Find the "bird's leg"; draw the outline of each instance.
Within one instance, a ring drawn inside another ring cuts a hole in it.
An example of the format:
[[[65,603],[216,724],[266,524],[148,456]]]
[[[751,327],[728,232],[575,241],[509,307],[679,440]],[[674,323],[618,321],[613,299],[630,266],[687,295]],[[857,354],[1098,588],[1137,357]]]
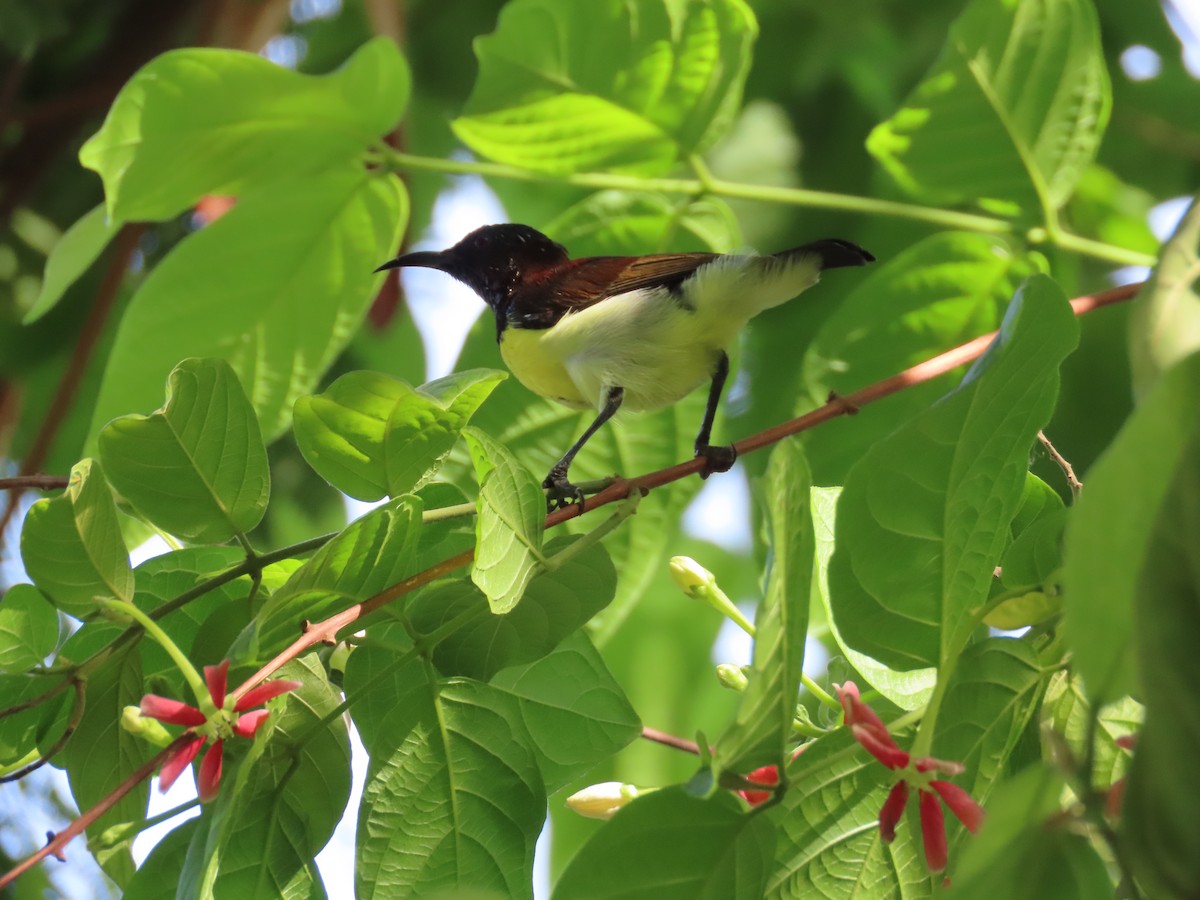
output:
[[[595,419],[575,443],[552,468],[543,482],[543,486],[547,491],[547,503],[550,511],[561,508],[565,508],[573,503],[583,504],[582,492],[567,479],[569,467],[576,454],[604,423],[608,421],[618,410],[623,400],[624,389],[620,387],[607,388],[603,405]]]
[[[695,442],[695,456],[705,458],[706,468],[700,472],[701,478],[707,478],[711,473],[729,471],[737,457],[736,449],[731,445],[722,445],[714,446],[709,443],[713,424],[723,388],[729,374],[729,361],[726,353],[721,351],[714,370],[703,421]]]

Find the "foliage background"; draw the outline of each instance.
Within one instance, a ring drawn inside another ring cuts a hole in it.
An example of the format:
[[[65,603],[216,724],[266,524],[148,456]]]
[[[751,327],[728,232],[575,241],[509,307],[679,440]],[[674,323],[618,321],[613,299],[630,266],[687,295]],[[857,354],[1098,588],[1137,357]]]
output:
[[[59,0],[11,6],[0,24],[6,75],[0,94],[0,224],[0,434],[6,459],[62,475],[87,451],[103,371],[130,297],[197,222],[189,212],[138,231],[129,273],[111,293],[104,289],[119,243],[68,287],[60,303],[32,325],[21,322],[41,291],[46,257],[64,230],[103,200],[99,179],[78,165],[77,154],[132,71],[169,47],[209,44],[269,52],[305,73],[330,73],[375,34],[397,40],[411,65],[412,104],[394,140],[403,152],[440,159],[464,151],[451,122],[489,99],[472,95],[478,69],[471,42],[495,29],[501,3],[292,3],[183,2],[169,5],[135,0],[102,4]],[[762,0],[752,5],[760,27],[741,111],[727,136],[704,153],[713,175],[731,181],[899,200],[908,197],[865,148],[873,127],[890,118],[933,64],[963,4],[957,0],[927,0],[919,9],[878,0],[841,4]],[[809,299],[771,311],[754,322],[740,351],[739,379],[719,434],[741,436],[811,408],[831,389],[847,391],[993,326],[1021,276],[1046,268],[1070,297],[1138,276],[1115,259],[1098,259],[1046,243],[1003,242],[977,235],[946,237],[937,252],[972,270],[969,293],[956,271],[933,271],[887,300],[895,306],[843,303],[862,279],[830,277]],[[618,599],[595,628],[606,661],[645,722],[674,734],[720,733],[737,701],[716,684],[708,651],[721,623],[680,596],[666,578],[665,555],[688,554],[702,561],[737,599],[758,598],[756,546],[738,540],[719,546],[679,530],[680,515],[700,485],[691,479],[651,497],[633,528],[616,536],[632,561]],[[1147,217],[1157,204],[1194,191],[1200,155],[1200,105],[1180,40],[1160,6],[1096,0],[1104,58],[1112,80],[1112,114],[1099,152],[1060,215],[1073,230],[1144,255],[1157,250]],[[611,196],[580,206],[593,192],[576,184],[488,179],[508,218],[551,230],[578,254],[746,244],[766,252],[828,235],[856,240],[884,261],[897,259],[944,227],[852,211],[736,198],[687,211],[676,196],[639,197],[641,218],[616,218],[613,208],[628,214],[630,199]],[[1133,409],[1125,308],[1113,308],[1082,319],[1079,349],[1065,362],[1058,404],[1047,431],[1084,477]],[[274,499],[251,538],[260,546],[278,546],[342,526],[343,501],[308,468],[289,433],[269,447]],[[346,371],[370,368],[421,383],[427,357],[403,298],[389,286],[374,300],[371,315],[313,392]],[[955,383],[945,379],[805,438],[816,485],[839,485],[864,449]],[[579,473],[648,471],[687,456],[697,397],[675,413],[628,426],[638,440],[592,448]],[[475,422],[506,439],[534,471],[543,469],[577,421],[530,404],[510,382]],[[690,777],[695,760],[639,741],[587,778],[667,785]],[[403,176],[411,197],[407,241],[425,233],[453,176],[414,168]],[[554,875],[596,828],[552,803]],[[900,330],[924,339],[906,342],[884,328],[871,329],[851,371],[827,365],[847,351],[845,337],[898,309],[905,311]],[[1133,79],[1121,59],[1133,44],[1154,50],[1160,68],[1151,78]],[[473,365],[491,364],[491,323],[485,321],[471,333],[464,356]],[[742,461],[750,479],[763,474],[765,453]],[[1056,469],[1039,456],[1032,470],[1057,486]],[[62,395],[64,377],[83,361],[76,386]],[[943,301],[925,318],[919,312],[933,295]],[[161,385],[146,384],[145,395],[158,405]],[[6,547],[17,546],[16,523],[6,531]],[[95,299],[108,293],[113,305],[98,312]],[[78,348],[90,341],[95,349],[83,360]]]

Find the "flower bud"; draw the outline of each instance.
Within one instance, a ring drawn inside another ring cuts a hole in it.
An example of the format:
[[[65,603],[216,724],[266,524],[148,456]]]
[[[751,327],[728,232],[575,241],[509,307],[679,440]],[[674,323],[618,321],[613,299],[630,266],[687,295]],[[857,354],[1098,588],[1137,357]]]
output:
[[[634,785],[617,782],[606,782],[592,785],[577,792],[566,799],[566,806],[585,817],[604,820],[612,818],[621,808],[640,795],[649,792]]]
[[[161,723],[152,718],[146,717],[138,706],[130,705],[123,708],[120,722],[122,727],[129,733],[139,737],[153,745],[160,748],[165,747],[172,742],[173,738]]]
[[[745,691],[749,683],[749,679],[744,667],[726,663],[716,665],[716,673],[717,679],[722,686],[740,693]]]
[[[677,556],[670,559],[669,564],[669,571],[675,583],[688,596],[703,599],[702,590],[715,585],[715,576],[692,558],[684,556]]]

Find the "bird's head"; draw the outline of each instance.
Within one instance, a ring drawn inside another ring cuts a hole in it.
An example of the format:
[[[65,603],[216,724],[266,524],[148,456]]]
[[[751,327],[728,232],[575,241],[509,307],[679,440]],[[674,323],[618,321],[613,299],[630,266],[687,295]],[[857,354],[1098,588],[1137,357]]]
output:
[[[513,291],[526,281],[567,262],[569,257],[565,249],[537,230],[521,224],[499,224],[481,227],[470,233],[452,247],[438,252],[422,251],[402,255],[379,267],[376,271],[410,266],[439,269],[472,288],[490,306],[498,310],[507,303]]]

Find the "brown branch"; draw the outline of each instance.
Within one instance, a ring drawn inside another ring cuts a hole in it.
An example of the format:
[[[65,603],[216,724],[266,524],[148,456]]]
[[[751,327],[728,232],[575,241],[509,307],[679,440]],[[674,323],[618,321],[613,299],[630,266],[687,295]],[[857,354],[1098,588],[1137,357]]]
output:
[[[33,474],[4,478],[0,478],[0,490],[7,490],[11,489],[22,490],[29,488],[42,490],[65,489],[69,483],[69,477],[40,474]]]
[[[855,412],[860,408],[899,391],[930,380],[980,356],[997,334],[992,332],[843,398],[835,398],[819,409],[749,437],[735,444],[739,453],[752,452],[836,417]],[[471,562],[474,549],[453,556],[323,621],[306,626],[304,634],[231,693],[234,701],[313,645],[335,640],[337,632],[386,604]],[[49,854],[60,854],[67,841],[102,815],[143,779],[148,777],[189,736],[185,734],[127,778],[115,791],[57,835],[47,845],[0,878],[0,889]],[[698,458],[632,479],[621,479],[585,502],[585,512],[626,498],[634,490],[648,490],[699,472],[704,463]],[[1141,284],[1134,284],[1071,300],[1076,316],[1134,297]],[[693,744],[652,729],[643,729],[643,737],[690,751]],[[583,513],[578,505],[548,514],[545,527],[551,527]]]
[[[62,734],[57,738],[53,745],[32,763],[14,772],[4,776],[0,777],[0,783],[17,781],[51,761],[58,752],[64,747],[76,730],[83,716],[86,705],[86,692],[84,683],[81,679],[75,678],[70,682],[75,691],[75,699],[71,714]]]
[[[30,476],[42,467],[55,438],[73,403],[89,362],[116,300],[120,287],[145,226],[127,224],[121,228],[114,241],[114,251],[95,301],[84,324],[69,362],[32,445],[22,461],[21,476]],[[18,507],[22,490],[16,487],[9,495],[7,505],[0,519],[0,537]]]
[[[47,844],[0,877],[0,890],[6,888],[21,875],[47,856],[52,855],[61,860],[65,858],[65,847],[72,839],[103,815],[139,784],[150,777],[164,761],[194,738],[190,732],[185,732],[131,774],[98,803],[72,822],[62,831],[50,835]]]
[[[641,738],[696,755],[700,755],[700,749],[698,743],[649,727],[643,727]]]
[[[1073,498],[1078,501],[1083,485],[1076,475],[1072,465],[1060,454],[1043,431],[1039,431],[1037,435],[1038,439],[1052,460],[1062,471],[1069,487]]]

